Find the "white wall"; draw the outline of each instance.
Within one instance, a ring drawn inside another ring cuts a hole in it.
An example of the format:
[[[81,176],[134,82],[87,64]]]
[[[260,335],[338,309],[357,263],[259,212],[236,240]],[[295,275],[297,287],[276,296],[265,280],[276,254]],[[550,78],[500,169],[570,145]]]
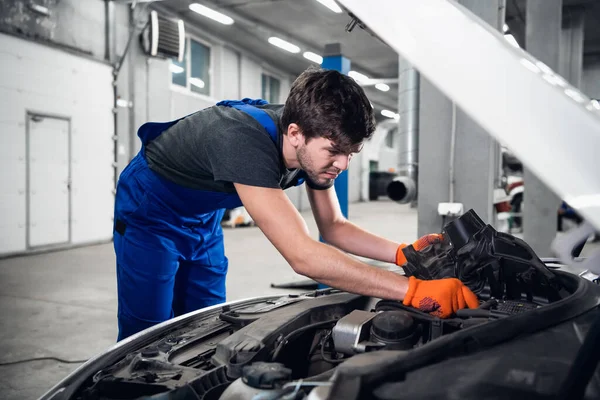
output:
[[[240,97],[243,98],[247,97],[250,98],[260,98],[262,94],[262,84],[261,77],[263,70],[259,64],[245,56],[242,56],[241,63],[241,84]]]
[[[113,158],[112,70],[109,66],[44,46],[0,33],[0,128],[0,189],[0,254],[26,251],[26,113],[31,112],[54,115],[71,119],[72,187],[72,243],[83,243],[108,239],[112,236],[113,182],[112,162]]]

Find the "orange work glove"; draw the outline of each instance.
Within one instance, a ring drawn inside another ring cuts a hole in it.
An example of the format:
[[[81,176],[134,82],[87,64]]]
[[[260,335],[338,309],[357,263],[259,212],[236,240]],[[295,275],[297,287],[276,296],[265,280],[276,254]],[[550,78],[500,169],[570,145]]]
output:
[[[460,309],[468,307],[473,309],[478,307],[479,303],[476,295],[458,279],[452,278],[425,281],[410,276],[408,290],[403,301],[404,305],[413,307],[441,318],[446,318],[450,316]]]
[[[417,251],[420,251],[425,248],[431,245],[441,242],[443,239],[443,234],[429,234],[420,238],[412,244],[414,249]],[[407,244],[402,244],[397,248],[396,259],[396,264],[399,266],[406,264],[407,260],[402,250],[409,245]]]

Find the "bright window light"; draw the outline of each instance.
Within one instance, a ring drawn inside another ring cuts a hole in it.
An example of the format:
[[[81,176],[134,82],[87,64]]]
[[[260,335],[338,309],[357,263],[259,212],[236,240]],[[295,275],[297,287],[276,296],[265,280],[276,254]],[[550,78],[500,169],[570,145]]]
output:
[[[519,48],[520,47],[518,43],[512,34],[505,34],[504,36],[507,41],[513,46],[517,48]]]
[[[199,88],[203,88],[205,87],[205,83],[202,79],[193,77],[189,79],[190,83],[190,84],[195,86]]]
[[[323,57],[315,53],[307,51],[303,53],[304,58],[305,58],[318,64],[322,64],[323,60]]]
[[[359,83],[368,83],[370,79],[369,77],[365,75],[355,71],[351,71],[348,73],[348,77],[349,76]]]
[[[381,83],[379,83],[375,85],[375,88],[381,91],[386,92],[390,90],[390,88],[387,84]]]
[[[342,13],[342,10],[337,3],[333,0],[315,0],[317,1],[332,11],[336,13]]]
[[[399,120],[400,117],[399,114],[395,113],[392,111],[384,109],[384,110],[381,111],[381,114],[386,117],[389,118],[397,120]]]
[[[269,43],[275,46],[292,53],[299,53],[301,49],[297,46],[291,43],[279,38],[275,37],[270,37],[268,40]]]
[[[169,67],[170,71],[175,74],[178,74],[184,72],[184,68],[182,67],[171,63]]]
[[[197,3],[193,3],[189,5],[189,9],[199,14],[223,24],[227,25],[231,25],[235,22],[232,18],[226,15],[205,6],[201,5]]]

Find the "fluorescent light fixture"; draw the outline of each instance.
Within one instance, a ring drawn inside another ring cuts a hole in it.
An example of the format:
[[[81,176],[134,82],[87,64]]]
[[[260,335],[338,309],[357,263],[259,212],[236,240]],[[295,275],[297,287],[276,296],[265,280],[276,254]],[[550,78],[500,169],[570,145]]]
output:
[[[178,74],[184,72],[184,68],[175,64],[171,63],[169,66],[170,71],[175,74]]]
[[[179,44],[179,52],[178,61],[181,62],[183,61],[185,49],[185,28],[184,21],[180,19],[178,22]]]
[[[379,83],[375,85],[375,88],[381,91],[386,92],[390,90],[390,88],[387,84],[381,83]]]
[[[275,46],[292,53],[299,53],[301,49],[297,46],[291,43],[277,37],[270,37],[268,40],[269,43]]]
[[[503,26],[503,32],[506,33],[509,31],[509,28],[507,24],[505,23]]]
[[[342,13],[342,10],[337,3],[333,0],[315,0],[317,1],[332,11],[336,13]]]
[[[231,25],[235,22],[232,18],[226,15],[205,6],[201,5],[197,3],[193,3],[189,5],[189,9],[199,14],[216,21],[223,24],[227,25]]]
[[[348,73],[348,77],[349,76],[359,83],[368,83],[370,79],[369,77],[365,75],[355,71],[351,71]]]
[[[123,99],[117,99],[116,105],[119,107],[121,107],[125,108],[129,107],[129,102],[127,100]]]
[[[389,118],[397,120],[399,120],[400,117],[399,114],[395,113],[392,111],[385,109],[381,111],[381,114],[386,117]]]
[[[48,17],[50,16],[50,12],[48,8],[44,6],[38,4],[32,3],[31,2],[28,6],[30,9],[31,10],[43,16]]]
[[[190,84],[195,86],[199,88],[203,88],[205,87],[205,83],[202,79],[193,77],[189,79],[190,83]]]
[[[150,16],[151,29],[152,37],[152,44],[151,48],[150,53],[153,56],[157,56],[158,48],[159,35],[158,20],[158,16],[156,11],[152,10]]]
[[[323,60],[323,57],[315,53],[308,51],[303,53],[304,58],[305,58],[318,64],[322,64]]]
[[[505,34],[504,37],[511,45],[517,48],[521,48],[520,47],[518,43],[512,34]]]

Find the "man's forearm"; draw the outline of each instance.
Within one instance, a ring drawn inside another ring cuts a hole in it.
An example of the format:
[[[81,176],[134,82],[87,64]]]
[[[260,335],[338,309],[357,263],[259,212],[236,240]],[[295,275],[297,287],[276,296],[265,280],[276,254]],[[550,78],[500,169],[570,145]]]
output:
[[[318,242],[314,242],[306,248],[308,256],[291,264],[296,272],[332,287],[354,293],[386,299],[399,300],[403,299],[408,289],[408,279],[396,273],[367,265],[347,255],[335,248]]]
[[[342,250],[355,255],[386,262],[394,263],[396,259],[396,253],[400,243],[395,242],[381,237],[371,233],[359,227],[347,220],[343,220],[330,227],[324,238],[330,244]]]

